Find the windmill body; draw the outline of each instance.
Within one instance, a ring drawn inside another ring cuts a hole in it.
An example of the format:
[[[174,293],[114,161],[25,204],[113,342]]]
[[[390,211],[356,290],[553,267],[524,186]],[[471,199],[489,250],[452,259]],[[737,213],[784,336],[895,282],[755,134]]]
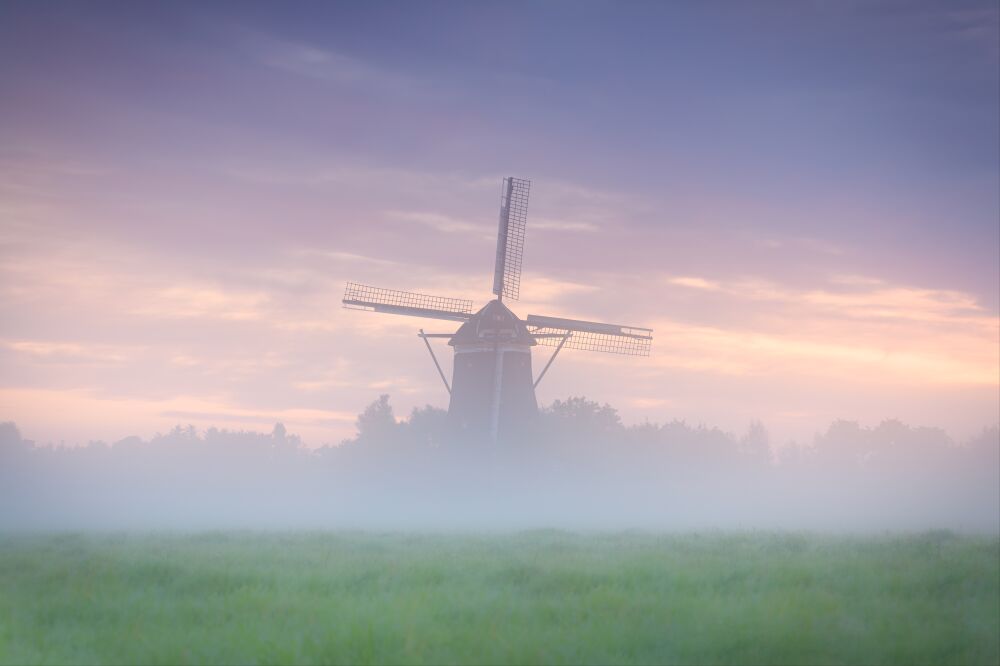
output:
[[[450,396],[448,418],[457,431],[470,436],[487,436],[495,442],[499,437],[517,434],[529,426],[537,412],[535,388],[563,348],[642,356],[648,356],[651,339],[651,329],[529,314],[523,321],[504,304],[504,297],[516,300],[519,296],[521,266],[530,182],[510,177],[503,180],[493,290],[496,297],[474,313],[471,301],[373,287],[349,282],[342,302],[347,308],[444,320],[463,323],[454,333],[420,333]],[[453,377],[449,384],[429,341],[435,338],[445,338],[454,351]],[[555,348],[536,379],[532,370],[532,348],[539,345]]]
[[[494,432],[494,422],[507,433],[531,422],[537,411],[531,362],[531,347],[537,344],[524,323],[498,299],[491,301],[463,324],[447,343],[454,348],[454,365],[449,412],[450,420],[460,431],[473,433]]]

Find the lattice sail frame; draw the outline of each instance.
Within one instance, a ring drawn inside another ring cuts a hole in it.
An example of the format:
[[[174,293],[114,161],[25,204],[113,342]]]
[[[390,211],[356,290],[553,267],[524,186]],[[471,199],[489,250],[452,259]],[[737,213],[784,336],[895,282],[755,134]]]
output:
[[[564,344],[566,348],[645,357],[649,356],[652,338],[652,330],[644,328],[541,316],[529,315],[526,322],[530,333],[537,336],[535,340],[540,345],[558,347],[563,341],[562,334],[570,334]]]
[[[498,296],[518,300],[528,203],[531,184],[529,180],[508,177],[503,180],[493,291]]]
[[[471,317],[473,302],[469,300],[423,294],[375,287],[348,281],[342,301],[345,308],[372,311],[464,321]]]

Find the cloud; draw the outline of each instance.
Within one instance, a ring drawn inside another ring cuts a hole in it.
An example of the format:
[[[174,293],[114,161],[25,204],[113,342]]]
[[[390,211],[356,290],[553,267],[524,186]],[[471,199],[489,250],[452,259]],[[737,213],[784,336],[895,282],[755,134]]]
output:
[[[672,277],[667,280],[670,284],[690,288],[715,291],[721,289],[720,284],[697,277],[688,277],[681,276],[677,277]]]
[[[333,259],[339,261],[351,263],[366,263],[389,267],[398,267],[402,265],[400,262],[387,259],[354,253],[339,251],[332,251],[313,248],[301,248],[292,252],[293,255],[302,256],[308,256],[310,255]]]
[[[840,289],[794,289],[769,280],[750,278],[727,281],[720,281],[694,276],[669,276],[664,280],[669,285],[719,292],[738,300],[751,301],[770,301],[790,307],[807,308],[841,317],[864,319],[896,319],[978,326],[995,327],[997,320],[989,316],[973,296],[955,290],[922,288],[891,285],[880,279],[857,275],[834,275],[829,280],[830,285]]]
[[[530,230],[575,232],[594,233],[599,231],[599,226],[593,223],[578,221],[567,221],[542,217],[540,218],[532,217],[529,223]]]
[[[996,386],[999,358],[990,359],[988,351],[983,348],[964,350],[940,346],[943,340],[908,341],[897,349],[871,345],[868,341],[851,336],[849,327],[835,327],[827,337],[816,339],[798,335],[687,325],[660,319],[654,325],[659,347],[651,360],[651,364],[666,368],[674,367],[736,375],[778,375],[849,378],[889,385],[904,382],[918,382],[923,385]]]
[[[805,237],[784,237],[780,238],[771,237],[760,239],[754,239],[754,243],[769,250],[794,249],[805,252],[837,257],[847,254],[847,250],[843,246],[821,238]]]
[[[3,342],[4,346],[17,352],[27,355],[35,360],[45,362],[77,362],[120,363],[130,359],[130,349],[109,345],[99,345],[64,342],[22,340]]]
[[[66,424],[73,424],[69,432],[87,432],[90,437],[112,442],[131,434],[149,437],[158,431],[164,432],[177,425],[192,424],[201,428],[216,427],[238,430],[261,424],[283,423],[315,446],[325,442],[332,443],[351,433],[357,413],[327,409],[294,408],[282,409],[254,409],[241,406],[222,396],[202,396],[180,395],[162,399],[107,397],[90,390],[63,390],[20,388],[0,388],[0,402],[8,414],[18,414],[17,419],[32,423],[35,436],[44,441],[65,439]],[[61,417],[54,421],[50,416],[57,412]],[[83,443],[77,439],[70,444]]]
[[[213,425],[218,423],[243,424],[271,424],[279,422],[289,425],[316,426],[325,426],[343,423],[353,423],[356,418],[355,414],[341,411],[308,409],[260,410],[235,409],[222,407],[221,411],[187,410],[167,409],[158,414],[169,419],[181,419],[188,422],[193,421],[203,425]]]
[[[892,287],[857,293],[841,293],[819,290],[801,293],[797,297],[806,303],[828,309],[834,309],[851,317],[870,318],[905,319],[919,321],[970,325],[982,324],[992,325],[991,319],[979,316],[983,311],[972,296],[951,290],[919,289],[904,287]],[[788,298],[797,298],[793,294]]]
[[[329,379],[309,380],[298,381],[291,383],[295,389],[308,392],[321,391],[333,388],[344,388],[354,386],[354,382],[341,378],[327,378]]]
[[[833,284],[851,286],[859,286],[864,287],[879,286],[885,284],[883,280],[866,276],[847,274],[837,274],[830,276],[829,281]]]
[[[656,407],[660,408],[665,407],[672,407],[676,404],[672,400],[663,398],[635,397],[628,400],[628,403],[638,408],[645,409]]]
[[[855,378],[859,381],[930,386],[950,385],[989,386],[998,385],[1000,318],[990,315],[972,296],[958,291],[890,285],[879,279],[862,276],[834,276],[830,288],[802,290],[763,280],[712,281],[701,277],[669,278],[665,282],[682,288],[709,289],[724,299],[703,312],[736,311],[747,314],[740,319],[714,324],[662,319],[656,322],[655,365],[738,375],[772,375],[779,374]]]
[[[568,295],[596,292],[599,288],[593,285],[551,278],[535,273],[527,273],[523,275],[521,291],[528,297],[528,303],[554,303]]]
[[[411,93],[421,89],[417,81],[410,77],[355,56],[314,45],[309,43],[279,39],[261,32],[243,29],[244,42],[258,62],[271,69],[299,77],[332,84],[359,86],[395,93]]]
[[[386,216],[392,219],[416,223],[446,233],[459,233],[476,234],[487,240],[495,241],[495,229],[487,226],[468,222],[437,213],[410,211],[391,210],[384,212]]]
[[[978,47],[995,62],[1000,53],[1000,32],[996,29],[1000,21],[1000,10],[992,2],[991,5],[965,7],[945,5],[938,7],[939,12],[937,18],[945,20],[933,20],[932,24],[939,27],[943,34]]]
[[[15,194],[33,195],[44,200],[54,198],[58,192],[55,186],[71,187],[79,185],[92,185],[97,179],[114,174],[114,169],[104,164],[76,161],[35,150],[13,150],[0,147],[0,190],[7,190]]]
[[[173,286],[152,291],[144,302],[130,310],[135,314],[154,317],[171,318],[214,318],[230,320],[254,320],[263,318],[269,299],[268,295],[260,292],[252,293],[200,286]]]
[[[342,326],[331,320],[315,319],[300,319],[291,321],[281,320],[272,323],[274,327],[279,330],[293,333],[316,332],[329,333],[342,330]]]

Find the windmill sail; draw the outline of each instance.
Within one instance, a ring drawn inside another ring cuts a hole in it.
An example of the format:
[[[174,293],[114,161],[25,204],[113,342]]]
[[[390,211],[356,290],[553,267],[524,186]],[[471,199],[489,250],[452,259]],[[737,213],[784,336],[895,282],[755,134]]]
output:
[[[652,339],[652,329],[528,314],[526,323],[531,333],[535,335],[537,344],[552,346],[559,346],[564,342],[566,348],[613,353],[635,356],[648,356]]]
[[[342,302],[345,308],[455,321],[466,321],[472,316],[472,301],[386,289],[348,282]]]
[[[503,182],[499,222],[493,292],[500,298],[507,297],[515,300],[519,299],[519,289],[528,199],[530,191],[530,181],[511,177],[506,177]]]

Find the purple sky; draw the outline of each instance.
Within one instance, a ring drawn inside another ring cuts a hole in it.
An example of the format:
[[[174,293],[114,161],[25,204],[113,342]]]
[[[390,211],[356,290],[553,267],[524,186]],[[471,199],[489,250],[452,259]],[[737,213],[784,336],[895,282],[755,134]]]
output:
[[[964,435],[999,421],[1000,379],[1000,17],[996,3],[377,3],[353,4],[5,3],[0,7],[0,414],[35,439],[73,442],[150,434],[178,423],[263,429],[280,419],[315,445],[348,435],[356,412],[385,391],[400,411],[447,401],[415,330],[448,330],[446,324],[344,311],[338,304],[345,280],[487,301],[490,286],[500,179],[509,174],[533,180],[519,314],[538,313],[655,327],[654,353],[647,361],[567,351],[540,385],[541,401],[578,394],[618,406],[628,421],[684,419],[739,431],[759,417],[777,441],[806,440],[838,416],[868,423],[894,417]]]

